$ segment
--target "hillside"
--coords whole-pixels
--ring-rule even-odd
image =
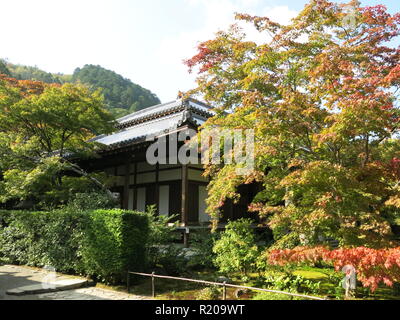
[[[5,74],[9,76],[11,76],[11,74],[5,63],[1,60],[0,61],[0,74]]]
[[[142,87],[114,72],[98,66],[92,65],[86,65],[82,68],[77,68],[72,75],[56,74],[43,71],[36,67],[17,65],[0,60],[0,72],[21,80],[35,80],[50,83],[57,83],[62,84],[67,82],[78,83],[78,82],[86,84],[95,90],[101,88],[105,98],[106,107],[110,110],[115,117],[121,117],[132,112],[140,110],[161,103],[156,95],[149,90]]]
[[[72,81],[85,83],[95,88],[102,88],[108,106],[113,109],[115,113],[122,115],[143,109],[161,103],[157,96],[150,91],[136,84],[116,73],[98,66],[90,65],[86,65],[82,68],[77,68],[72,76]]]

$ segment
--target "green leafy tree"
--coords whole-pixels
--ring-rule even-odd
[[[54,83],[61,84],[63,83],[62,79],[62,75],[56,75],[42,70],[37,67],[28,66],[20,65],[16,65],[11,63],[7,63],[6,65],[10,73],[9,75],[19,80],[26,80],[39,81],[47,83]]]
[[[400,202],[400,152],[399,131],[400,49],[388,44],[400,35],[400,14],[390,15],[384,6],[362,7],[357,0],[347,4],[339,4],[323,0],[309,2],[301,13],[286,26],[275,22],[266,17],[256,17],[245,14],[237,14],[237,19],[252,24],[266,39],[262,44],[249,41],[238,25],[217,33],[216,38],[199,44],[199,53],[185,63],[198,73],[198,87],[189,93],[202,95],[215,108],[217,115],[208,121],[204,126],[255,130],[255,170],[247,175],[236,175],[236,169],[240,164],[209,165],[206,172],[211,176],[207,212],[218,219],[221,207],[228,198],[238,199],[237,189],[240,184],[258,182],[264,186],[249,208],[264,217],[282,247],[295,245],[293,238],[311,244],[326,242],[331,238],[339,240],[341,245],[359,245],[380,246],[393,245],[390,225],[399,214]]]
[[[113,129],[113,118],[103,107],[103,98],[99,92],[91,92],[86,86],[68,84],[62,85],[49,85],[39,82],[23,81],[0,79],[0,170],[4,178],[0,182],[0,200],[4,202],[15,199],[22,200],[33,198],[45,198],[56,193],[68,195],[73,188],[70,183],[73,178],[65,176],[64,172],[72,172],[82,177],[75,180],[78,185],[85,186],[79,179],[88,180],[97,187],[104,188],[104,184],[94,176],[86,173],[69,159],[76,157],[86,157],[93,156],[95,151],[98,146],[89,139],[103,133],[110,133]]]

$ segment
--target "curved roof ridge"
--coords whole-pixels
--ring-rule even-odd
[[[154,111],[165,106],[181,102],[182,104],[182,100],[181,99],[175,100],[165,103],[156,105],[137,111],[120,118],[116,119],[118,123],[122,123],[136,117],[147,113],[151,114],[151,111]]]

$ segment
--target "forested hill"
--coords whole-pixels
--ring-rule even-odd
[[[86,65],[82,68],[77,68],[72,76],[72,81],[85,83],[95,88],[103,88],[103,92],[105,96],[108,106],[114,109],[114,111],[122,115],[149,107],[161,103],[157,96],[150,91],[138,85],[133,83],[129,80],[114,72],[103,68],[99,66],[90,65]]]
[[[0,60],[0,72],[21,80],[33,80],[42,81],[48,83],[58,83],[62,84],[67,82],[71,82],[75,83],[80,82],[86,84],[94,89],[101,88],[105,98],[106,106],[117,118],[125,115],[160,103],[159,98],[150,91],[138,85],[116,73],[110,70],[105,69],[100,66],[90,65],[86,65],[82,68],[77,68],[72,75],[56,74],[46,72],[36,67],[17,65]]]
[[[9,70],[4,62],[0,60],[0,74],[5,74],[9,76],[11,76],[11,74]]]

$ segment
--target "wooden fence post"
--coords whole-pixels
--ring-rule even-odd
[[[155,273],[153,270],[151,279],[152,283],[152,297],[155,298],[155,276],[154,278]]]

